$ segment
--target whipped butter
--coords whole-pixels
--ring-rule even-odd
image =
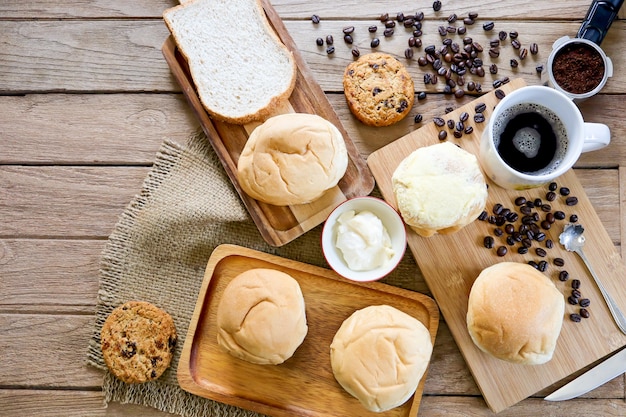
[[[376,215],[369,211],[362,211],[357,213],[353,210],[349,210],[339,216],[337,220],[337,234],[336,246],[342,254],[345,261],[349,268],[355,271],[367,271],[375,269],[382,266],[392,258],[394,253],[389,235],[381,220]]]

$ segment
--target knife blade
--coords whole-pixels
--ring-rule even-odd
[[[612,356],[559,389],[544,398],[544,400],[551,401],[562,401],[572,399],[584,394],[602,385],[623,373],[626,372],[626,349],[624,349]]]

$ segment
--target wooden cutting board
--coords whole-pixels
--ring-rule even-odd
[[[221,245],[214,250],[208,262],[204,279],[186,338],[177,372],[179,384],[184,389],[194,394],[268,415],[284,417],[300,416],[315,417],[417,417],[426,376],[422,377],[414,396],[402,405],[382,413],[369,412],[337,383],[333,375],[330,360],[330,343],[344,320],[357,310],[372,305],[390,305],[421,321],[427,327],[434,345],[439,321],[439,313],[436,303],[426,295],[375,282],[367,283],[353,282],[342,278],[333,271],[234,245]],[[257,365],[233,357],[218,347],[217,339],[216,311],[225,288],[234,277],[251,268],[267,268],[279,270],[288,274],[298,281],[305,299],[308,332],[303,343],[291,358],[279,365]]]
[[[570,188],[572,196],[578,197],[579,204],[567,207],[561,195],[552,204],[553,210],[563,210],[567,215],[566,220],[558,222],[545,234],[556,243],[545,258],[538,257],[532,249],[527,255],[520,255],[513,249],[504,257],[498,257],[493,249],[487,249],[481,244],[485,235],[493,235],[494,226],[485,221],[476,221],[453,235],[437,235],[426,239],[409,230],[408,245],[489,407],[495,412],[499,412],[618,349],[626,344],[626,336],[617,328],[601,295],[581,260],[573,253],[565,251],[558,242],[558,236],[568,221],[570,214],[577,214],[580,222],[585,228],[586,244],[585,251],[592,265],[613,297],[626,313],[626,267],[590,202],[574,171],[570,170],[557,180],[558,184]],[[529,366],[512,364],[493,358],[475,347],[466,329],[467,300],[473,282],[483,268],[502,261],[531,262],[545,260],[550,264],[546,272],[566,298],[570,295],[572,278],[580,279],[583,297],[591,298],[590,317],[577,323],[570,320],[569,314],[579,310],[566,302],[566,311],[562,330],[553,359],[545,365]],[[421,128],[387,145],[369,156],[368,164],[385,199],[396,208],[391,181],[392,174],[401,161],[417,148],[438,143],[438,133],[441,129],[450,131],[447,127],[438,128],[432,121]],[[482,102],[487,105],[486,118],[490,116],[499,99],[491,92],[441,117],[458,121],[462,112],[469,112],[473,133],[456,140],[450,133],[447,138],[473,154],[478,155],[480,136],[487,123],[474,123],[475,104]],[[528,199],[542,198],[545,202],[546,187],[525,191],[509,191],[490,183],[487,210],[490,214],[495,203],[500,203],[509,208],[515,207],[513,202],[517,196],[524,196]],[[514,80],[500,88],[505,94],[525,85],[523,80]],[[558,274],[562,269],[569,271],[570,279],[566,282],[559,281]],[[565,266],[559,269],[551,262],[556,256],[565,259]],[[499,239],[495,238],[499,245],[508,246]],[[524,303],[524,295],[520,294],[520,303]],[[533,247],[546,247],[536,242]]]
[[[274,115],[285,113],[304,113],[317,114],[334,124],[343,135],[348,153],[348,166],[344,176],[337,185],[326,192],[318,199],[308,204],[288,206],[277,206],[261,202],[249,197],[240,187],[237,178],[237,163],[240,155],[250,134],[259,123],[236,125],[214,120],[209,116],[199,99],[187,62],[178,49],[173,37],[169,37],[161,49],[174,77],[180,86],[229,177],[265,241],[273,246],[281,246],[295,239],[323,222],[336,206],[347,199],[370,194],[374,187],[374,179],[365,162],[338,117],[323,91],[315,79],[279,16],[268,0],[262,0],[263,7],[271,25],[281,40],[293,54],[297,65],[296,85],[289,99]]]

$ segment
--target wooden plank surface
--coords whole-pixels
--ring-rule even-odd
[[[146,407],[115,403],[102,407],[101,373],[83,364],[97,292],[99,254],[121,211],[139,188],[162,140],[167,137],[181,142],[199,127],[159,51],[168,33],[160,14],[177,0],[99,1],[11,0],[0,2],[0,185],[0,369],[0,410],[2,415],[63,416],[169,416]],[[441,86],[425,88],[420,78],[423,71],[414,64],[407,63],[416,80],[416,90],[428,90],[428,99],[417,102],[409,118],[391,127],[378,129],[362,126],[347,110],[341,87],[341,72],[351,59],[341,37],[341,28],[353,24],[359,28],[356,40],[361,47],[369,35],[362,31],[382,13],[425,11],[424,44],[442,42],[435,29],[453,12],[462,15],[474,9],[481,19],[467,32],[483,42],[492,37],[482,33],[481,22],[494,19],[497,29],[518,30],[522,42],[538,42],[540,51],[537,61],[544,61],[553,40],[562,35],[573,35],[588,8],[589,0],[547,2],[535,0],[521,4],[516,0],[476,2],[444,1],[442,11],[434,14],[430,2],[412,5],[402,1],[326,1],[276,0],[272,2],[345,127],[364,157],[419,127],[412,119],[419,111],[427,122],[448,107],[458,108],[472,97],[457,100],[440,94]],[[576,173],[616,248],[625,253],[621,243],[626,237],[626,150],[623,96],[626,92],[624,72],[618,70],[601,95],[580,105],[587,120],[608,123],[615,138],[609,148],[582,156]],[[445,322],[441,321],[420,411],[421,416],[492,416]],[[505,410],[497,416],[626,415],[623,375],[576,400],[550,404],[540,400],[564,380]],[[603,45],[617,69],[624,67],[624,21],[616,21]],[[498,76],[521,76],[528,84],[539,83],[530,61],[515,72],[506,65],[512,50],[504,47]],[[384,39],[382,50],[402,56],[407,38],[401,29],[393,39]],[[337,53],[330,58],[314,44],[316,36],[335,35]],[[429,289],[417,270],[415,288]],[[315,26],[309,21],[312,13],[322,16],[322,24]],[[492,79],[487,75],[483,83],[488,91]],[[52,345],[60,354],[47,353]]]

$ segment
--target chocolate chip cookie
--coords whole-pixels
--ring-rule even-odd
[[[409,113],[414,103],[414,83],[405,66],[397,59],[390,55],[382,53],[369,53],[348,65],[344,73],[343,82],[344,90],[348,105],[352,113],[363,123],[370,126],[388,126],[401,120]]]
[[[101,333],[101,343],[104,360],[111,372],[118,378],[127,383],[141,383],[157,379],[169,367],[177,339],[176,329],[172,317],[166,312],[147,302],[139,301],[130,301],[114,309],[104,323]]]

